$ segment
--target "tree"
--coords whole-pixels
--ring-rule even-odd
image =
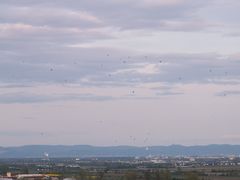
[[[151,175],[150,171],[145,171],[144,174],[144,180],[151,180]]]
[[[27,167],[25,167],[22,169],[22,173],[25,174],[29,174],[29,171]]]
[[[105,172],[101,171],[97,173],[97,180],[102,180],[104,176]]]
[[[154,174],[155,180],[161,180],[161,175],[159,170],[157,172],[156,170]]]
[[[76,179],[84,180],[87,179],[87,172],[85,170],[81,169],[78,173],[76,177]]]
[[[188,180],[199,180],[199,178],[197,174],[193,172],[189,172],[185,174],[185,178],[183,179]]]
[[[126,180],[137,180],[137,176],[136,172],[127,172],[125,176]]]
[[[159,179],[164,180],[171,180],[172,178],[171,179],[171,174],[169,170],[164,170],[166,171],[161,171],[161,175],[160,176],[161,178]]]
[[[8,166],[6,165],[0,165],[0,173],[1,175],[5,175],[9,170]]]

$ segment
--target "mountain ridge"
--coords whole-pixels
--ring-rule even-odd
[[[114,146],[103,146],[81,145],[29,145],[9,147],[0,147],[0,158],[42,158],[47,151],[50,157],[83,157],[118,156],[124,156],[128,157],[133,156],[147,156],[151,155],[156,156],[162,155],[167,156],[207,156],[230,155],[240,155],[240,145],[221,144],[199,145],[188,146],[173,144],[174,145],[162,146],[130,146],[126,145]]]

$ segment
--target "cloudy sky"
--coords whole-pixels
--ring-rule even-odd
[[[240,105],[240,0],[91,0],[0,0],[0,142],[0,146],[13,146],[29,144],[74,144],[107,145],[135,145],[139,146],[181,144],[188,145],[220,143],[240,144],[239,121],[240,113],[239,109]]]

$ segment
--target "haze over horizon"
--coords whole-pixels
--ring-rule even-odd
[[[16,146],[36,144],[62,144],[66,145],[79,144],[88,144],[98,146],[115,146],[120,145],[143,146],[179,144],[185,145],[212,144],[240,144],[239,120],[240,114],[240,21],[240,0],[205,0],[201,1],[189,0],[96,0],[92,3],[88,0],[40,0],[9,0],[0,2],[0,146]]]

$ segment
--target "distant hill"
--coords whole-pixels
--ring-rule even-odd
[[[149,146],[148,148],[144,147],[126,146],[115,146],[103,147],[84,145],[64,146],[66,145],[27,145],[29,146],[11,147],[0,147],[0,158],[41,158],[45,152],[49,153],[50,157],[88,157],[111,156],[139,156],[158,155],[162,155],[175,156],[179,155],[183,156],[188,155],[204,156],[225,155],[240,155],[240,145],[215,145],[193,146],[172,145],[168,146]]]

